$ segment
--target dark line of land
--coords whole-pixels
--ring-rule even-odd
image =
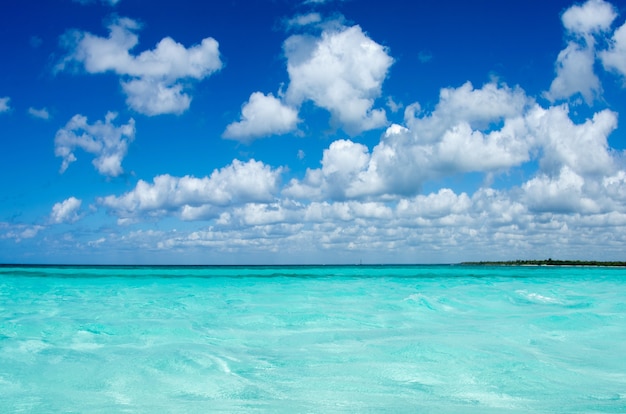
[[[494,266],[581,266],[626,267],[626,262],[622,261],[598,261],[576,260],[558,260],[548,259],[546,260],[525,260],[503,261],[489,261],[467,262],[462,262],[461,265]]]

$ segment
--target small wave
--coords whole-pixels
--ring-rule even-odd
[[[580,309],[592,306],[592,302],[581,296],[574,297],[570,296],[561,299],[561,298],[539,294],[534,292],[529,292],[525,290],[519,290],[515,292],[518,296],[514,301],[528,304],[551,305],[556,305],[574,309]]]
[[[416,303],[430,310],[436,310],[435,306],[433,306],[429,300],[425,295],[418,293],[414,294],[412,294],[405,298],[404,301],[411,301]]]
[[[515,292],[525,301],[531,303],[537,304],[558,305],[564,305],[565,303],[561,300],[557,298],[523,290],[519,290]]]

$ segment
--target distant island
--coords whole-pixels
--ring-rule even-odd
[[[550,258],[545,260],[525,260],[503,261],[489,261],[467,262],[462,262],[461,265],[495,266],[581,266],[626,267],[626,262],[622,261],[598,261],[576,260],[554,260]]]

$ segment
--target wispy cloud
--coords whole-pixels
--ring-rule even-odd
[[[432,61],[433,57],[432,53],[429,51],[427,51],[423,50],[418,53],[418,58],[420,62],[424,63],[428,63]]]
[[[26,239],[31,239],[37,236],[39,232],[40,232],[46,228],[40,225],[14,224],[15,223],[0,222],[0,239],[11,239],[18,243]]]
[[[45,108],[40,109],[36,109],[32,107],[28,108],[28,113],[32,116],[36,118],[47,120],[50,119],[50,115],[47,109]]]
[[[301,27],[322,22],[322,18],[320,14],[316,12],[312,12],[310,13],[297,15],[285,21],[288,28],[297,28]]]
[[[121,0],[73,0],[74,2],[79,3],[85,5],[95,3],[99,1],[104,4],[111,5],[109,6],[114,6],[118,4]]]
[[[3,97],[1,98],[0,99],[0,113],[6,112],[10,110],[11,109],[9,105],[10,98],[8,97]]]

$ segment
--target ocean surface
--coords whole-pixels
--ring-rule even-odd
[[[0,413],[421,413],[626,413],[626,268],[577,267],[374,266],[174,267],[6,267],[0,267]]]

